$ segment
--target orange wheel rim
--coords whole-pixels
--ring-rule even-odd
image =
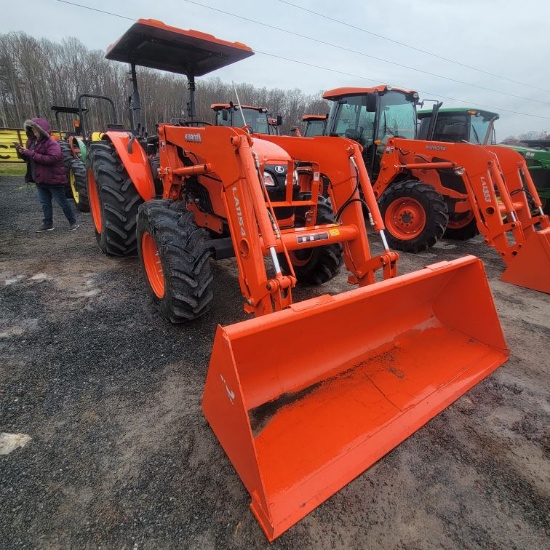
[[[102,234],[102,225],[101,208],[99,200],[99,196],[96,181],[93,172],[90,168],[87,173],[88,178],[88,189],[90,208],[94,225],[97,233]]]
[[[390,204],[386,211],[385,222],[388,229],[395,237],[401,240],[411,240],[418,236],[426,226],[426,214],[424,209],[420,202],[410,198],[405,198],[396,200]]]
[[[157,298],[162,299],[165,293],[165,280],[159,253],[155,240],[149,232],[144,232],[141,240],[142,258],[147,277],[150,285]]]
[[[458,216],[454,219],[450,216],[447,224],[447,228],[452,229],[460,229],[466,226],[474,219],[474,215],[473,211],[469,211],[465,213]]]
[[[312,254],[312,250],[310,249],[301,250],[289,251],[289,257],[293,266],[302,267],[306,265],[310,262]]]

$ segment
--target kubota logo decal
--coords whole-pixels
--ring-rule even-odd
[[[491,203],[492,201],[488,186],[486,181],[484,177],[481,177],[481,183],[483,195],[486,202]]]
[[[242,237],[246,237],[246,231],[244,225],[244,221],[239,197],[237,195],[237,186],[232,188],[236,212],[238,221],[240,228],[240,233]]]
[[[426,149],[431,150],[445,151],[446,149],[446,147],[445,146],[437,145],[426,145]]]
[[[202,142],[201,135],[202,134],[196,133],[186,133],[184,139],[188,142],[197,143],[201,143]]]

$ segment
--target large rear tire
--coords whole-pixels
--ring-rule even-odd
[[[144,202],[129,176],[114,147],[109,141],[99,141],[91,144],[88,153],[88,194],[97,241],[100,248],[106,255],[121,256],[131,256],[137,254],[136,228],[138,208]]]
[[[172,323],[185,323],[200,317],[209,311],[213,297],[210,263],[211,251],[206,245],[207,232],[195,224],[193,214],[186,210],[183,203],[166,200],[152,200],[140,206],[138,215],[137,230],[138,253],[152,298],[161,315]]]
[[[71,187],[70,172],[70,168],[71,164],[75,157],[68,142],[64,140],[59,140],[59,145],[60,145],[63,157],[63,163],[65,167],[67,182],[65,188],[65,194],[67,198],[73,198],[73,195]]]
[[[71,195],[79,211],[84,212],[89,212],[90,208],[87,187],[87,173],[85,163],[79,158],[73,158],[69,167],[69,184],[71,191]]]
[[[289,251],[289,256],[298,282],[303,284],[320,285],[334,278],[340,270],[342,264],[343,252],[341,244],[334,244],[297,250]],[[335,218],[329,199],[319,195],[316,224],[320,225],[335,223]],[[305,227],[305,218],[309,207],[298,207],[295,214],[295,227]],[[284,254],[278,254],[279,261],[282,269],[285,274],[291,273]],[[304,193],[300,195],[299,200],[309,200],[311,193]]]
[[[443,197],[429,185],[416,181],[411,180],[393,184],[383,193],[379,200],[379,207],[385,224],[388,243],[391,248],[408,252],[416,253],[432,247],[444,234],[448,220],[448,209]]]

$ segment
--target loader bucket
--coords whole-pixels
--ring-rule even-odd
[[[295,304],[291,308],[225,327],[218,327],[203,396],[203,412],[251,496],[251,508],[270,542],[378,460],[505,361],[508,353],[481,260],[469,256],[430,266],[422,270],[333,296],[326,295]]]
[[[550,228],[546,228],[541,231],[534,232],[529,235],[522,247],[513,258],[509,261],[506,269],[502,275],[501,280],[509,283],[550,294]]]

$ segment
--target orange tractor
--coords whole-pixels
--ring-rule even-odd
[[[291,129],[292,135],[299,136],[310,137],[321,136],[326,134],[326,125],[328,117],[328,114],[321,115],[311,114],[306,114],[302,116],[302,121],[305,125],[303,135],[300,130],[297,126],[296,126]]]
[[[393,248],[410,252],[418,252],[432,246],[441,238],[467,239],[481,233],[487,243],[495,248],[507,266],[501,280],[550,294],[550,222],[542,210],[541,202],[524,160],[517,152],[500,147],[480,147],[468,144],[416,140],[418,94],[412,91],[381,85],[373,88],[340,88],[324,92],[323,97],[333,102],[326,127],[326,135],[349,137],[362,145],[364,158],[387,230],[389,244]]]
[[[371,256],[360,196],[367,202],[376,229],[384,243],[384,229],[359,146],[351,139],[324,137],[307,138],[252,134],[243,128],[208,125],[195,120],[192,109],[185,124],[158,124],[158,134],[145,140],[127,131],[107,131],[101,144],[92,144],[89,165],[90,199],[99,244],[107,254],[129,253],[137,248],[149,290],[162,315],[174,322],[190,321],[208,312],[212,299],[211,259],[235,256],[245,309],[256,317],[217,329],[203,396],[203,412],[251,496],[251,508],[269,540],[273,540],[384,455],[508,359],[507,349],[481,261],[471,256],[433,265],[411,274],[397,276],[398,255],[386,246],[380,255]],[[110,48],[106,57],[185,74],[193,91],[195,77],[253,54],[244,44],[225,42],[206,34],[169,27],[157,21],[139,20]],[[295,304],[292,291],[298,282],[318,284],[334,278],[343,260],[354,288],[338,295],[324,295]],[[321,179],[328,181],[326,198],[321,192]]]
[[[212,104],[211,108],[215,113],[215,125],[219,126],[240,127],[246,127],[250,133],[254,133],[274,135],[278,135],[278,129],[282,122],[282,116],[273,117],[268,114],[268,109],[264,107],[244,105],[240,105],[231,103],[224,103]]]

